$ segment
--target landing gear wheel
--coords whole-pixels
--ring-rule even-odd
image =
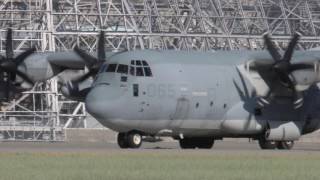
[[[141,146],[142,142],[142,138],[141,134],[140,134],[136,132],[131,132],[127,133],[119,133],[117,139],[117,140],[119,147],[123,149],[128,148],[139,148]]]
[[[280,141],[279,143],[278,141],[278,145],[277,148],[281,150],[288,150],[292,149],[294,145],[294,141]]]
[[[179,140],[180,147],[183,149],[193,149],[197,148],[202,149],[211,149],[214,143],[214,139],[212,138],[184,138]]]
[[[128,133],[127,137],[127,141],[129,148],[135,148],[135,149],[140,147],[142,143],[142,138],[141,134],[140,134],[136,132],[130,132],[132,133]]]
[[[195,143],[193,142],[191,138],[183,138],[185,139],[180,139],[179,142],[181,148],[184,149],[195,149],[196,147]]]
[[[214,139],[212,138],[203,138],[199,139],[199,140],[197,144],[197,147],[200,149],[211,149],[213,147],[214,143]]]
[[[266,140],[265,138],[261,138],[257,141],[259,141],[259,145],[261,149],[267,149],[271,150],[272,149],[276,149],[278,144],[278,142],[274,141]]]
[[[117,137],[117,141],[120,148],[124,149],[129,147],[127,139],[127,134],[125,133],[119,133]]]

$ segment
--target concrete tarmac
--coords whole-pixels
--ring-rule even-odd
[[[54,142],[50,143],[44,142],[0,142],[0,153],[34,153],[32,152],[41,153],[53,152],[56,153],[80,153],[84,152],[93,153],[105,153],[115,151],[122,151],[115,142]],[[245,141],[236,141],[229,140],[225,141],[216,141],[214,147],[209,150],[186,150],[189,151],[197,151],[220,152],[227,152],[231,153],[238,152],[276,152],[301,153],[307,153],[311,152],[316,153],[320,153],[320,143],[297,142],[292,150],[261,150],[258,145],[256,141],[251,142]],[[139,151],[143,152],[150,151],[181,151],[181,150],[177,141],[171,141],[169,142],[160,142],[152,143],[144,142],[140,149],[129,149],[124,151]]]
[[[69,129],[67,132],[67,137],[65,142],[0,142],[0,152],[15,152],[19,153],[32,152],[52,152],[61,153],[65,152],[70,153],[79,153],[83,152],[94,153],[104,153],[120,151],[133,151],[138,152],[155,151],[180,151],[179,143],[171,138],[163,138],[164,141],[153,143],[143,142],[142,147],[134,150],[130,149],[124,150],[119,148],[116,142],[117,133],[112,131],[103,129],[99,130],[81,129]],[[319,132],[310,137],[300,139],[302,140],[296,142],[294,148],[291,150],[261,150],[256,140],[250,142],[247,138],[239,139],[226,138],[223,140],[216,140],[213,148],[209,150],[183,150],[186,151],[196,151],[221,152],[233,153],[236,152],[260,152],[264,153],[268,151],[271,152],[290,152],[307,153],[309,152],[320,153],[320,149]],[[310,139],[316,139],[311,142]]]

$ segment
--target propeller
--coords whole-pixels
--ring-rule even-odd
[[[301,36],[297,31],[293,36],[283,56],[279,52],[274,45],[269,34],[267,33],[263,35],[266,47],[268,51],[272,57],[274,62],[270,65],[270,64],[256,62],[254,67],[251,68],[254,70],[264,69],[267,68],[268,72],[273,75],[273,80],[265,97],[261,98],[264,103],[269,103],[272,99],[272,95],[274,90],[278,88],[277,85],[280,84],[275,82],[279,81],[282,86],[292,91],[293,97],[293,102],[296,109],[302,106],[303,96],[302,92],[297,90],[295,86],[295,82],[291,74],[292,72],[297,70],[314,69],[314,66],[310,64],[300,63],[294,63],[296,64],[291,63],[294,50]]]
[[[10,88],[10,84],[11,82],[16,80],[16,76],[18,75],[20,77],[25,81],[33,85],[33,81],[23,72],[18,69],[19,65],[24,62],[25,59],[36,51],[35,47],[33,47],[25,51],[18,55],[19,56],[14,57],[13,47],[13,43],[12,34],[13,32],[11,28],[7,29],[6,41],[5,56],[0,55],[0,71],[4,72],[7,74],[6,83],[6,88],[8,92],[6,92],[7,96],[6,98],[8,99]]]
[[[85,62],[86,67],[89,69],[89,72],[85,74],[79,78],[73,81],[77,82],[81,82],[89,78],[90,77],[95,77],[95,76],[98,72],[101,66],[105,61],[106,56],[105,51],[105,36],[104,31],[101,31],[99,36],[98,43],[97,57],[95,57],[81,49],[77,46],[74,49],[74,50]]]
[[[71,81],[68,81],[61,89],[63,94],[72,99],[77,99],[83,101],[83,99],[80,99],[87,96],[85,95],[89,92],[90,88],[86,88],[81,90],[79,88],[79,83],[80,83],[86,80],[90,77],[95,77],[98,73],[101,66],[102,66],[105,61],[106,56],[105,51],[105,35],[103,31],[101,31],[99,36],[97,48],[97,57],[95,57],[85,51],[77,46],[74,49],[75,53],[79,55],[84,61],[85,65],[89,70],[90,71],[80,77]]]

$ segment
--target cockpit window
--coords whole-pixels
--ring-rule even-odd
[[[131,75],[136,76],[145,76],[150,77],[152,76],[152,72],[150,67],[148,63],[146,62],[148,61],[142,60],[131,60],[130,73]]]
[[[149,66],[147,62],[146,61],[142,61],[143,66]]]
[[[144,67],[145,76],[152,76],[151,70],[150,67]]]
[[[130,75],[135,76],[135,67],[131,66],[130,67]]]
[[[136,70],[136,76],[144,76],[143,69],[142,67],[137,67]]]
[[[116,72],[116,70],[117,64],[109,64],[107,69],[106,72]]]
[[[126,65],[120,64],[118,67],[117,72],[119,73],[128,74],[128,65]]]

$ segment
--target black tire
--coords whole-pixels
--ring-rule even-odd
[[[214,139],[212,138],[202,138],[199,137],[195,138],[186,138],[179,140],[180,147],[183,149],[193,149],[197,148],[202,149],[210,149],[212,148],[214,143]]]
[[[117,140],[117,142],[120,148],[125,149],[129,147],[127,139],[127,134],[125,133],[118,133]]]
[[[274,141],[266,140],[265,138],[261,138],[257,141],[259,141],[259,145],[261,149],[269,150],[276,149],[278,144],[278,142]]]
[[[193,142],[191,138],[183,138],[185,139],[180,139],[179,142],[181,148],[184,149],[195,149],[196,147],[195,143]]]
[[[141,134],[140,134],[136,132],[130,132],[129,134],[128,132],[127,139],[128,146],[129,148],[133,148],[135,149],[140,147],[142,143],[142,138]]]
[[[214,139],[212,138],[199,138],[198,140],[197,147],[200,149],[211,149],[213,147],[214,143]]]
[[[292,149],[294,145],[294,141],[280,141],[279,143],[278,141],[278,145],[277,148],[281,150],[288,150]]]

